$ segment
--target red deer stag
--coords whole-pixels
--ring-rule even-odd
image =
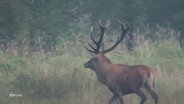
[[[109,100],[109,104],[113,104],[111,103],[119,98],[120,104],[124,104],[123,97],[123,95],[125,95],[133,93],[137,94],[141,99],[141,100],[140,104],[144,104],[145,100],[146,102],[146,97],[142,90],[145,88],[147,90],[154,100],[155,104],[158,104],[158,97],[154,89],[154,74],[151,68],[147,66],[143,65],[128,65],[118,64],[114,64],[103,54],[105,54],[113,50],[123,39],[125,35],[129,28],[128,24],[126,22],[125,26],[121,23],[120,23],[122,27],[122,34],[112,46],[112,47],[105,50],[100,51],[100,47],[104,34],[106,26],[107,28],[110,24],[109,20],[105,23],[104,27],[99,19],[99,26],[101,30],[101,34],[98,42],[94,40],[91,29],[91,38],[94,43],[97,46],[95,47],[88,43],[88,44],[91,49],[87,47],[85,47],[89,52],[94,53],[93,58],[92,58],[87,62],[84,65],[85,68],[88,68],[92,70],[96,73],[98,80],[103,84],[107,86],[107,87],[113,94],[112,98]]]

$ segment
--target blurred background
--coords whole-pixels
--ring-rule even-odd
[[[88,0],[0,0],[0,104],[87,104],[107,104],[108,100],[111,96],[111,93],[101,84],[97,80],[94,72],[86,70],[82,64],[91,58],[90,54],[84,49],[87,42],[90,42],[90,30],[93,25],[94,29],[93,34],[97,40],[101,30],[98,26],[98,20],[100,19],[104,25],[107,20],[111,20],[111,26],[106,29],[106,34],[104,38],[104,47],[107,48],[113,44],[121,33],[121,27],[118,23],[118,21],[126,22],[128,21],[130,25],[130,30],[126,35],[125,39],[121,43],[115,50],[106,55],[115,63],[134,64],[142,64],[150,66],[155,69],[156,90],[159,96],[159,104],[183,104],[184,86],[183,80],[184,70],[184,6],[184,0],[129,0]],[[124,98],[126,103],[139,103],[140,98],[135,95],[129,95]],[[146,102],[146,104],[153,104],[153,101],[148,94],[149,99]],[[23,96],[10,96],[10,94],[21,95]],[[119,104],[119,102],[115,102],[115,104]]]

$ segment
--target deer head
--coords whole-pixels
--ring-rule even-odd
[[[122,32],[118,39],[117,40],[110,48],[103,50],[100,51],[100,46],[103,40],[104,35],[105,31],[106,28],[110,26],[110,24],[111,24],[109,20],[104,24],[106,25],[102,25],[101,20],[99,20],[99,26],[101,30],[101,32],[100,37],[98,41],[94,41],[96,40],[93,37],[93,33],[92,35],[93,27],[91,30],[91,34],[90,34],[92,42],[96,45],[95,47],[93,46],[89,43],[88,44],[91,49],[90,49],[87,47],[85,47],[86,49],[87,50],[92,53],[93,53],[93,57],[87,62],[83,65],[87,68],[94,70],[98,68],[100,63],[100,66],[102,62],[105,63],[105,62],[110,63],[112,62],[107,58],[106,58],[104,54],[105,54],[111,51],[118,46],[118,45],[123,39],[129,28],[129,27],[128,23],[122,24],[124,23],[120,22],[118,23],[120,24],[122,28]]]

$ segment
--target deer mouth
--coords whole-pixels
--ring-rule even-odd
[[[94,70],[90,68],[92,67],[88,64],[86,63],[85,63],[84,66],[87,70]]]
[[[89,66],[86,62],[84,65],[85,68],[89,68]]]

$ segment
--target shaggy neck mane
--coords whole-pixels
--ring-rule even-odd
[[[112,65],[112,63],[104,54],[100,53],[99,55],[100,59],[99,57],[100,61],[100,62],[105,63],[111,63]]]
[[[106,85],[106,78],[107,72],[108,74],[110,70],[111,71],[108,67],[107,69],[108,66],[106,65],[110,65],[113,63],[104,55],[100,55],[100,61],[97,67],[96,66],[96,71],[95,72],[99,81],[104,84]]]

